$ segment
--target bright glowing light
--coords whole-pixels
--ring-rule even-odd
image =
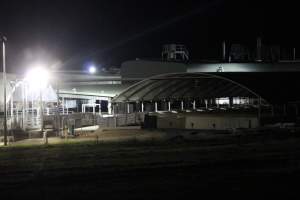
[[[89,69],[89,73],[93,74],[96,73],[97,70],[95,66],[90,66]]]
[[[227,97],[223,97],[225,98],[218,98],[216,99],[218,103],[218,104],[223,105],[231,103],[229,102],[229,98]]]
[[[49,78],[50,78],[49,73],[45,68],[39,67],[35,67],[27,72],[25,79],[26,82],[28,82],[30,88],[33,90],[43,89],[47,87],[48,82]]]

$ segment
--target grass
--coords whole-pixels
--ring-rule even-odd
[[[222,143],[214,141],[194,141],[182,140],[160,141],[156,140],[144,141],[131,140],[120,142],[103,142],[87,141],[79,143],[69,142],[52,145],[19,146],[6,148],[0,148],[0,192],[13,198],[36,197],[43,199],[54,199],[100,197],[120,199],[135,199],[182,198],[192,195],[203,194],[218,195],[213,191],[217,190],[224,193],[249,192],[256,194],[296,195],[298,190],[291,182],[297,180],[300,176],[300,138],[292,137],[284,140],[268,140],[268,142],[254,142],[250,140],[241,144],[229,140]]]

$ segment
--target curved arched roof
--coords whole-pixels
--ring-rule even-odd
[[[213,74],[199,73],[173,73],[169,74],[164,74],[151,77],[141,81],[131,86],[117,96],[112,100],[115,102],[125,102],[150,101],[155,100],[178,99],[195,99],[199,98],[204,99],[209,98],[232,97],[249,97],[258,98],[262,97],[259,94],[245,86],[226,77],[221,76]]]

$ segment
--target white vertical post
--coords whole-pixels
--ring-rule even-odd
[[[184,103],[185,102],[181,101],[181,108],[182,112],[184,109]]]
[[[93,114],[95,114],[95,110],[96,104],[93,104]]]
[[[168,110],[170,113],[171,109],[171,102],[169,100],[168,105]]]
[[[112,115],[115,115],[115,104],[113,104],[112,107]]]
[[[37,122],[37,118],[39,115],[39,110],[37,106],[36,111],[37,115],[35,116],[34,108],[35,104],[34,106],[34,100],[33,93],[31,93],[31,114],[29,115],[30,110],[30,106],[29,101],[27,105],[26,103],[27,111],[27,118],[31,118],[30,120],[32,125],[36,124]],[[28,93],[28,88],[26,88],[26,93]]]
[[[16,106],[16,121],[18,125],[19,123],[18,110],[18,106]]]
[[[27,87],[25,83],[24,88],[24,97],[25,95],[24,104],[25,104],[24,107],[24,120],[26,120],[25,129],[26,127],[28,115],[28,107],[26,106],[29,106],[28,99],[27,95],[28,97]]]
[[[11,119],[13,116],[13,94],[11,94],[11,102],[10,100],[11,104]]]
[[[108,103],[108,114],[112,114],[112,107],[111,100],[109,100]],[[101,110],[101,100],[100,103],[99,110]]]
[[[196,110],[196,101],[194,100],[192,104],[193,104],[193,110]]]
[[[157,112],[158,111],[157,106],[157,102],[155,102],[155,112]]]
[[[26,117],[26,112],[25,114],[26,110],[26,103],[27,97],[25,96],[27,96],[24,82],[22,82],[22,87],[23,85],[22,90],[23,99],[22,114],[22,127],[24,131],[26,128],[26,122],[27,124]]]
[[[82,103],[82,113],[84,113],[84,105]]]
[[[11,115],[11,119],[10,117],[11,121],[11,130],[13,127],[13,122],[14,118],[13,113],[13,92],[12,90],[11,97],[11,101],[10,99],[11,107],[10,113]]]
[[[64,98],[63,96],[62,98],[62,104],[63,116],[65,114],[64,109],[65,106],[63,105],[65,105]]]
[[[40,100],[40,106],[39,104],[40,109],[40,113],[41,125],[41,131],[43,134],[44,128],[44,112],[43,101],[42,94],[42,90],[41,88],[39,92],[40,98],[39,96]]]
[[[209,100],[205,99],[205,104],[207,110],[208,108],[208,101]]]
[[[129,115],[130,111],[130,105],[131,104],[127,103],[127,112]]]
[[[141,112],[144,112],[144,103],[142,101],[141,106]]]

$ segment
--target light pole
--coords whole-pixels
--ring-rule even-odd
[[[7,120],[6,103],[6,62],[5,57],[6,59],[5,50],[5,43],[7,40],[8,39],[4,36],[2,34],[0,40],[2,41],[2,45],[3,61],[3,92],[4,108],[3,106],[4,114],[4,119],[3,123],[4,133],[4,145],[7,146]]]

